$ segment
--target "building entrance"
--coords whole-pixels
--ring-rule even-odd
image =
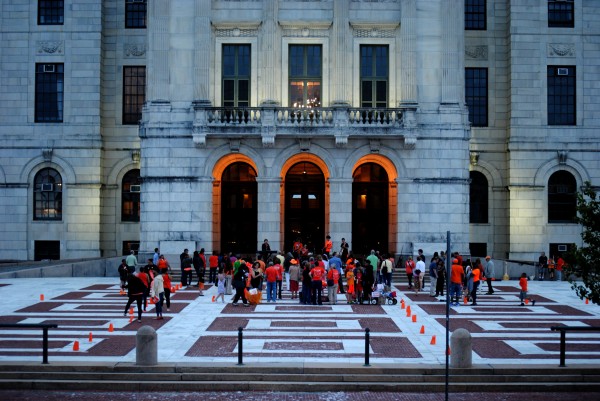
[[[324,243],[325,207],[325,181],[323,172],[315,164],[308,162],[302,162],[294,165],[287,173],[285,179],[285,227],[284,248],[287,252],[292,249],[293,243],[299,238],[311,253],[320,253]]]
[[[359,166],[353,174],[352,197],[352,250],[357,255],[368,255],[372,249],[382,252],[388,252],[389,197],[389,182],[388,175],[383,167],[375,163],[366,163]]]
[[[233,252],[237,254],[255,254],[257,250],[257,193],[256,172],[251,166],[243,162],[236,162],[227,167],[223,173],[221,183],[221,252]]]

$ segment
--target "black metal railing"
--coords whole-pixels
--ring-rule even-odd
[[[13,324],[0,324],[0,328],[5,328],[28,329],[43,329],[43,364],[48,364],[48,330],[51,328],[56,328],[59,326],[56,324],[42,324],[44,323],[36,324],[15,323]]]
[[[590,326],[552,326],[550,331],[560,331],[560,362],[559,367],[566,367],[565,361],[566,357],[566,331],[596,331],[600,332],[600,327]]]

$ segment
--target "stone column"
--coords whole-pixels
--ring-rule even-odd
[[[417,57],[416,52],[418,36],[417,27],[417,19],[416,0],[406,0],[402,2],[401,14],[400,38],[399,38],[401,49],[397,54],[396,62],[399,70],[400,96],[400,105],[405,104],[417,104]]]
[[[262,65],[260,74],[263,85],[263,91],[261,104],[279,104],[276,84],[279,80],[280,66],[276,65],[281,56],[281,53],[277,33],[278,0],[270,0],[264,2],[263,17],[263,33],[260,37],[260,58]]]
[[[257,207],[257,249],[261,249],[262,241],[266,238],[268,239],[272,250],[283,250],[281,230],[281,204],[280,199],[281,189],[281,181],[280,177],[256,177],[257,185],[258,200]]]
[[[333,251],[338,251],[341,238],[345,238],[352,248],[352,184],[353,180],[351,178],[329,178],[329,186],[330,190],[329,195],[330,212],[329,215],[330,222],[329,227],[329,233],[334,243]]]
[[[147,61],[148,65],[147,78],[147,101],[151,102],[156,101],[167,101],[169,97],[170,71],[169,58],[170,40],[170,18],[171,0],[163,0],[161,1],[152,1],[148,3],[148,52]]]
[[[157,340],[157,334],[153,327],[147,326],[143,326],[137,331],[136,338],[136,365],[146,366],[153,365],[157,365],[157,349],[158,345]]]
[[[331,63],[332,67],[332,105],[348,105],[351,97],[350,93],[351,85],[347,85],[351,81],[348,76],[351,70],[348,66],[350,65],[347,55],[351,54],[351,49],[348,49],[348,45],[350,33],[349,24],[349,1],[334,1],[334,9],[332,35],[332,40],[334,51],[334,56]]]
[[[195,5],[195,21],[194,25],[195,29],[194,44],[195,53],[194,54],[194,92],[193,94],[196,104],[210,104],[210,67],[212,50],[211,47],[212,42],[211,37],[212,32],[211,29],[210,17],[212,4],[211,0],[196,0]]]
[[[464,91],[461,84],[464,73],[464,2],[461,0],[451,0],[449,1],[442,1],[440,9],[441,14],[442,30],[441,34],[442,42],[442,97],[441,102],[444,104],[464,104]]]
[[[453,368],[472,368],[472,339],[470,333],[466,329],[460,328],[452,333],[451,338],[451,349],[450,366]]]

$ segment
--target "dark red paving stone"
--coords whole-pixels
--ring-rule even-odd
[[[444,303],[439,303],[437,304],[419,304],[419,307],[425,311],[428,315],[445,315],[446,313],[446,304]],[[450,308],[450,315],[457,315],[458,313],[452,308]]]
[[[593,315],[582,310],[576,309],[576,308],[564,305],[544,305],[544,307],[562,315],[579,316],[593,316]]]
[[[508,345],[503,341],[506,339],[480,338],[472,338],[472,350],[483,358],[518,358],[522,356],[518,351]],[[528,355],[527,358],[532,358],[534,355]]]
[[[112,335],[90,348],[85,354],[91,356],[113,356],[118,357],[126,355],[134,349],[136,345],[136,337],[129,335]],[[141,327],[138,322],[138,328]]]
[[[279,320],[280,321],[272,321],[270,327],[273,328],[282,328],[307,327],[322,328],[336,328],[337,326],[336,322],[328,320],[324,321],[313,320],[309,320],[293,321],[287,320],[283,321]]]
[[[385,310],[379,305],[363,305],[353,304],[351,306],[353,313],[360,314],[386,314]],[[392,307],[394,307],[400,308],[400,307],[399,303],[398,305]]]
[[[21,316],[11,315],[7,315],[9,316],[0,316],[0,324],[11,324],[18,323],[26,319],[27,319],[27,317]]]
[[[421,358],[422,356],[416,348],[412,344],[408,338],[403,337],[399,338],[395,337],[370,337],[370,345],[373,353],[370,355],[383,358]]]
[[[81,289],[83,291],[96,291],[113,289],[116,285],[118,287],[119,284],[117,282],[115,285],[105,284],[97,284],[86,287]]]
[[[52,300],[78,300],[90,295],[93,293],[89,292],[76,291],[74,292],[69,292],[52,298]]]
[[[230,303],[226,304],[225,308],[221,311],[221,314],[250,314],[250,312],[254,312],[256,308],[256,305],[251,305],[247,307],[244,307],[240,301],[237,306],[234,306]]]
[[[112,304],[83,304],[85,305],[80,305],[75,308],[77,310],[83,310],[87,311],[92,310],[123,310],[124,306]]]
[[[52,311],[53,309],[63,305],[63,302],[40,302],[24,308],[18,310],[14,313],[43,313]]]
[[[597,353],[600,352],[600,347],[597,342],[591,343],[588,341],[596,341],[593,339],[571,339],[566,343],[566,356],[570,352],[595,352],[594,359],[598,357]],[[560,350],[560,341],[550,343],[536,343],[536,346],[546,351],[559,352]],[[573,355],[573,358],[579,359],[581,355]]]
[[[463,328],[467,330],[471,333],[480,333],[484,332],[480,326],[474,323],[469,319],[463,319],[454,317],[450,319],[450,327],[451,331],[455,330],[459,328]],[[442,327],[446,327],[446,322],[444,318],[438,318],[434,320],[436,320]]]
[[[191,291],[183,292],[180,290],[175,293],[176,294],[171,294],[170,298],[173,300],[180,300],[178,301],[185,300],[190,300],[188,301],[196,300],[199,296],[199,292],[197,291]]]
[[[168,323],[171,317],[165,317],[161,320],[153,320],[156,316],[155,313],[149,311],[149,312],[142,314],[142,322],[137,322],[137,311],[134,315],[134,320],[122,328],[114,328],[115,331],[137,331],[141,327],[146,325],[152,327],[156,330],[160,328],[164,325]],[[130,319],[129,314],[128,317],[122,317],[119,319]]]
[[[10,286],[9,285],[11,284],[2,283],[1,285],[0,283],[0,287]]]
[[[43,347],[42,340],[41,329],[38,338],[33,338],[25,340],[0,340],[0,349],[10,349],[23,348],[25,349],[30,348],[35,350],[39,350],[41,356],[42,345]],[[51,340],[51,338],[48,342],[49,349],[54,348],[61,348],[71,343],[69,341]]]
[[[237,345],[237,337],[217,336],[203,336],[198,339],[190,348],[186,353],[185,356],[191,357],[214,356],[212,357],[229,356],[233,353]]]
[[[296,306],[275,306],[275,310],[279,312],[317,312],[321,311],[323,312],[328,311],[332,311],[334,307],[324,305],[320,306],[316,305],[298,305]]]
[[[238,331],[238,328],[241,327],[245,329],[250,319],[234,317],[217,317],[211,324],[207,329],[207,331]]]
[[[265,341],[263,348],[264,352],[272,350],[294,351],[298,350],[309,351],[333,351],[344,350],[343,344],[338,342],[310,342],[306,341],[298,342],[283,342]]]
[[[565,324],[561,322],[548,322],[547,320],[543,322],[537,322],[533,321],[529,322],[498,322],[499,325],[508,329],[515,328],[535,330],[542,330],[548,332],[550,327],[557,326],[565,326]],[[491,332],[488,329],[487,332]]]
[[[402,332],[391,318],[361,318],[357,320],[363,329],[369,328],[372,333],[380,332],[395,333]]]
[[[107,320],[95,320],[90,318],[86,320],[77,320],[55,319],[50,319],[42,321],[41,323],[48,324],[58,324],[60,329],[64,326],[102,326],[107,324],[111,321]]]
[[[207,392],[118,392],[78,391],[4,390],[0,392],[0,398],[7,401],[97,401],[101,400],[122,401],[146,401],[150,400],[173,401],[233,401],[241,400],[264,401],[363,401],[367,400],[390,401],[445,401],[445,393],[431,393],[421,392],[417,393],[379,392],[270,392],[239,392],[233,391]],[[545,393],[541,392],[487,393],[449,393],[449,400],[472,401],[577,401],[598,399],[598,393],[587,392],[567,393],[559,392]]]

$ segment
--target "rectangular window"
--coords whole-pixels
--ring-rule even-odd
[[[138,124],[142,116],[142,108],[145,101],[146,77],[146,66],[123,66],[123,109],[122,124],[127,125],[134,124]]]
[[[548,27],[569,28],[574,28],[574,0],[548,0]]]
[[[322,49],[321,45],[289,45],[289,103],[291,107],[321,107],[322,66]]]
[[[64,25],[64,1],[50,0],[38,0],[38,25]]]
[[[368,108],[386,108],[388,100],[389,58],[388,46],[384,45],[362,45],[360,48],[360,71],[361,107]]]
[[[486,0],[465,0],[465,30],[486,30]]]
[[[125,0],[125,28],[146,28],[146,22],[147,4],[146,0]]]
[[[239,44],[235,45],[223,45],[222,58],[222,99],[224,107],[248,107],[250,104],[250,77],[251,47],[249,44]]]
[[[63,122],[64,83],[64,65],[61,63],[36,63],[35,90],[35,122]]]
[[[487,68],[465,68],[465,98],[469,113],[469,119],[472,125],[476,127],[488,127],[488,72]]]
[[[575,66],[547,66],[547,109],[548,125],[576,125],[576,70]]]

